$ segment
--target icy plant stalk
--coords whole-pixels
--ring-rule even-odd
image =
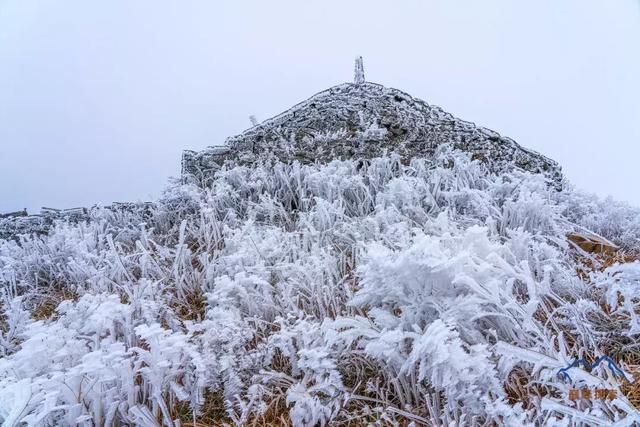
[[[627,249],[638,248],[640,213],[630,206],[603,202],[567,187],[560,192],[542,176],[516,171],[495,176],[465,154],[441,146],[433,159],[414,159],[407,165],[397,157],[336,161],[323,165],[275,162],[223,168],[209,188],[173,184],[160,199],[145,207],[91,210],[88,222],[58,221],[48,234],[0,241],[0,420],[6,425],[186,425],[216,421],[240,424],[283,418],[298,426],[352,423],[462,425],[607,424],[635,419],[639,414],[607,372],[571,369],[575,384],[564,383],[555,373],[580,355],[635,354],[638,348],[638,263],[615,265],[588,274],[566,239],[568,232],[589,227]],[[570,387],[613,387],[619,392],[617,400],[592,402],[579,410],[565,397]],[[384,131],[372,125],[362,137],[369,140]],[[355,80],[364,79],[361,64]]]

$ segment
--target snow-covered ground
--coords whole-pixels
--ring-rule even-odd
[[[2,293],[0,348],[0,419],[4,425],[114,425],[171,426],[292,422],[296,426],[335,425],[555,425],[631,425],[640,415],[628,384],[603,365],[589,372],[579,367],[569,369],[570,380],[557,374],[578,357],[609,356],[621,365],[629,380],[640,361],[638,310],[640,263],[620,254],[615,259],[582,252],[565,237],[586,228],[617,243],[625,254],[640,249],[640,209],[596,198],[568,186],[558,192],[543,176],[517,171],[494,176],[468,155],[441,146],[434,160],[414,159],[407,165],[392,156],[365,161],[333,161],[327,165],[271,164],[222,168],[210,189],[175,183],[151,206],[126,210],[93,209],[90,222],[57,222],[47,235],[0,241],[0,286]],[[616,399],[570,400],[571,389],[615,389]]]

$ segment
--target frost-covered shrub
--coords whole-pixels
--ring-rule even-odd
[[[632,420],[639,415],[606,370],[570,369],[575,385],[558,380],[557,371],[578,357],[610,353],[620,361],[638,354],[638,263],[615,265],[587,276],[565,238],[570,231],[587,228],[631,250],[639,250],[640,222],[637,208],[597,200],[567,187],[560,192],[543,177],[516,170],[495,176],[468,155],[441,146],[433,159],[414,159],[406,165],[397,157],[334,161],[326,165],[273,163],[222,167],[209,189],[173,183],[154,204],[91,209],[88,221],[54,223],[48,234],[0,242],[0,420],[7,425],[185,425],[205,419],[239,424],[285,417],[295,425],[308,426],[348,423],[467,425],[607,424]],[[570,386],[616,387],[618,400],[593,402],[579,410],[565,397]],[[365,138],[374,138],[378,130],[371,126]]]
[[[603,200],[594,195],[575,190],[557,195],[561,198],[561,205],[563,209],[563,213],[570,220],[588,229],[609,239],[615,243],[625,248],[637,251],[640,246],[640,209],[623,202],[613,200],[609,197]]]

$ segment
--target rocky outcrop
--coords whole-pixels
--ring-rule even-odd
[[[43,207],[39,214],[29,214],[25,211],[27,210],[0,215],[0,239],[17,239],[21,235],[38,235],[47,234],[51,228],[56,222],[77,223],[90,221],[96,214],[99,211],[115,213],[132,212],[136,211],[146,213],[154,204],[150,202],[128,203],[116,202],[112,204],[104,207],[96,206],[89,208],[56,209]]]
[[[333,159],[358,158],[364,159],[395,153],[408,160],[414,157],[431,157],[440,144],[451,144],[456,148],[469,152],[497,172],[515,167],[532,172],[545,174],[558,183],[561,179],[561,170],[556,162],[542,155],[522,147],[514,141],[495,132],[455,117],[436,106],[432,106],[401,91],[365,81],[357,75],[359,82],[342,84],[319,93],[279,115],[252,127],[241,134],[228,138],[224,146],[210,147],[201,152],[187,151],[183,153],[182,170],[184,179],[202,183],[210,181],[218,168],[227,160],[239,164],[250,164],[267,159],[275,159],[285,162],[299,161],[303,163],[327,162]]]
[[[354,83],[347,83],[335,86],[319,93],[276,116],[252,127],[241,134],[228,138],[225,145],[209,147],[201,152],[184,150],[182,160],[182,176],[184,181],[207,186],[214,178],[215,172],[226,162],[243,165],[251,165],[257,162],[275,160],[290,163],[296,161],[303,163],[328,162],[334,159],[367,159],[396,153],[406,162],[415,157],[431,158],[439,146],[446,143],[469,153],[497,173],[514,168],[547,175],[559,186],[562,179],[561,169],[556,162],[540,154],[522,147],[514,141],[495,132],[455,117],[436,106],[431,105],[402,91],[365,81],[362,61],[359,57],[356,62]],[[44,234],[58,219],[75,222],[89,220],[91,211],[83,208],[67,210],[45,209],[39,215],[28,215],[22,211],[0,216],[0,238],[8,239],[23,234]],[[116,203],[105,208],[114,212],[129,209],[138,205]]]
[[[20,235],[45,234],[55,221],[61,219],[73,222],[79,222],[88,218],[88,211],[84,208],[77,208],[61,210],[60,209],[42,208],[41,212],[37,214],[28,215],[26,210],[2,215],[0,217],[0,239],[10,239]]]

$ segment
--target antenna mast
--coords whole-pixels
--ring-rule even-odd
[[[356,84],[361,84],[365,82],[365,77],[363,64],[363,60],[362,56],[358,56],[355,60],[354,82]]]

